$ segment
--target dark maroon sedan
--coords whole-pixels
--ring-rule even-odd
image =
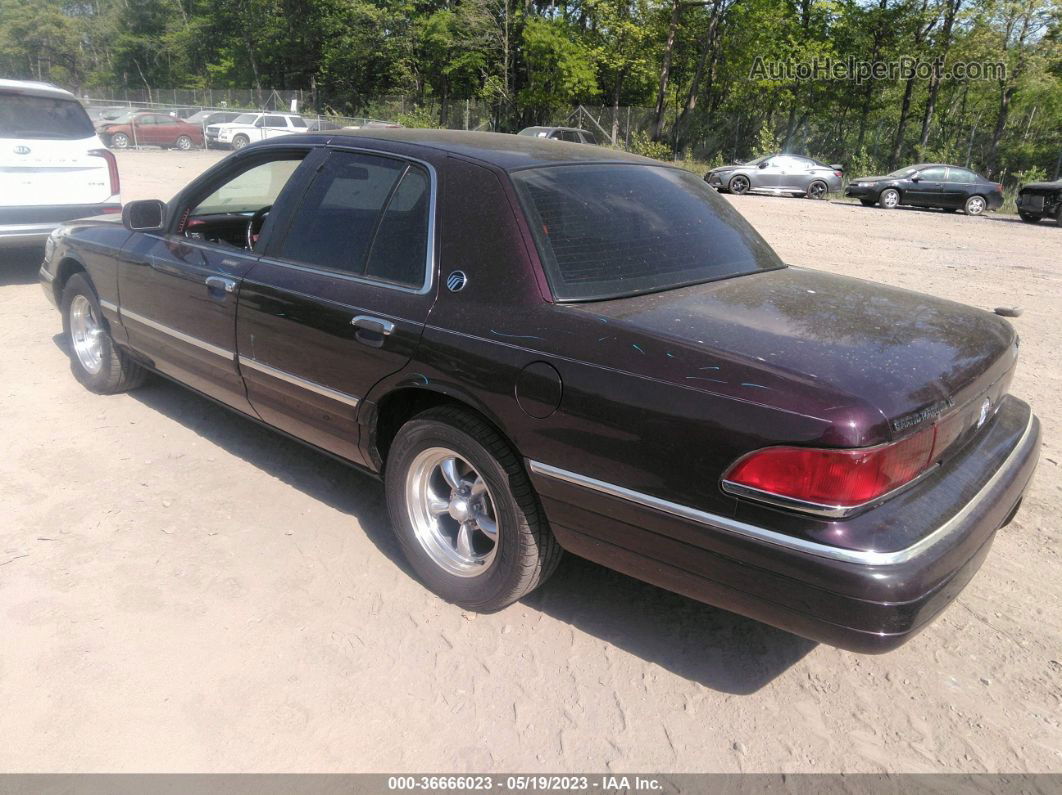
[[[1007,393],[1019,350],[1014,328],[992,314],[923,295],[783,264],[756,232],[698,176],[651,160],[597,148],[495,134],[384,130],[288,137],[244,148],[196,180],[170,202],[131,202],[121,225],[99,220],[70,223],[53,234],[41,274],[46,292],[61,310],[75,376],[92,391],[107,393],[135,387],[152,370],[384,479],[395,533],[417,574],[439,596],[473,610],[498,610],[545,582],[564,549],[689,596],[837,646],[875,653],[899,646],[950,603],[983,563],[996,531],[1012,519],[1036,464],[1041,431],[1027,404]]]

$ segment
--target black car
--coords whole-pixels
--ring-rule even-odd
[[[742,216],[695,174],[655,160],[588,146],[501,134],[426,130],[378,130],[290,136],[247,146],[195,180],[166,205],[150,200],[127,203],[122,224],[94,218],[65,225],[51,238],[41,274],[46,294],[60,307],[74,374],[88,389],[107,394],[135,387],[152,370],[383,479],[394,532],[413,569],[436,594],[472,610],[497,611],[544,582],[564,549],[655,584],[831,644],[875,653],[899,646],[949,604],[979,568],[999,527],[1011,520],[1036,465],[1041,431],[1028,405],[1007,393],[1019,354],[1014,327],[993,314],[921,294],[784,264]]]
[[[1051,182],[1030,183],[1021,187],[1016,202],[1019,215],[1022,221],[1029,223],[1036,223],[1045,218],[1055,220],[1058,225],[1062,227],[1062,179]]]
[[[930,163],[907,166],[884,176],[861,177],[851,181],[845,191],[846,196],[859,199],[864,206],[878,205],[886,210],[902,205],[942,209],[948,212],[962,210],[968,215],[979,215],[986,211],[999,209],[1003,203],[1003,187],[965,168],[951,165]]]

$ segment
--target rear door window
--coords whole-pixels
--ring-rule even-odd
[[[603,300],[704,282],[783,266],[775,253],[737,212],[699,177],[682,169],[628,164],[542,166],[513,173],[513,179],[523,204],[553,293],[558,300]]]
[[[308,189],[291,223],[277,254],[280,258],[411,287],[420,287],[424,282],[426,270],[428,225],[430,206],[430,180],[424,168],[403,160],[351,152],[333,152]]]
[[[922,170],[919,174],[921,179],[931,181],[945,181],[947,174],[947,169],[943,167],[933,167]]]
[[[968,170],[956,168],[948,168],[948,181],[953,183],[966,184],[977,182],[978,180],[977,176]]]
[[[81,104],[72,100],[0,92],[0,138],[15,138],[77,140],[93,136],[95,132],[91,121]]]

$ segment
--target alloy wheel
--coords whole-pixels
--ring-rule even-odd
[[[986,201],[981,196],[975,196],[968,199],[966,203],[965,210],[967,215],[979,215],[986,209]]]
[[[892,209],[898,206],[900,202],[900,197],[898,192],[892,189],[888,189],[881,194],[880,200],[883,207],[888,209]]]
[[[746,192],[750,188],[750,183],[747,177],[739,175],[731,179],[729,186],[730,191],[736,194],[741,194]]]
[[[823,182],[817,181],[811,184],[808,189],[808,196],[813,199],[820,199],[824,198],[827,192],[827,187]]]
[[[96,375],[102,369],[103,359],[103,342],[102,338],[105,333],[102,323],[93,304],[83,295],[76,295],[70,305],[70,319],[69,323],[71,342],[78,360],[83,368],[91,375]]]
[[[434,563],[447,572],[460,577],[476,577],[486,572],[495,558],[499,543],[498,522],[494,499],[485,481],[477,470],[455,451],[442,447],[433,447],[419,452],[407,471],[405,501],[415,537]]]

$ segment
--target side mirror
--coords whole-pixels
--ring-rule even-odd
[[[759,162],[758,168],[760,169],[764,169],[768,167],[769,164],[770,166],[770,161],[764,161],[760,163]]]
[[[122,221],[124,226],[131,231],[138,232],[153,232],[162,230],[166,207],[165,203],[159,200],[138,200],[126,203],[122,210]]]
[[[916,183],[920,181],[921,177],[918,173],[915,173],[910,176],[911,181]]]

